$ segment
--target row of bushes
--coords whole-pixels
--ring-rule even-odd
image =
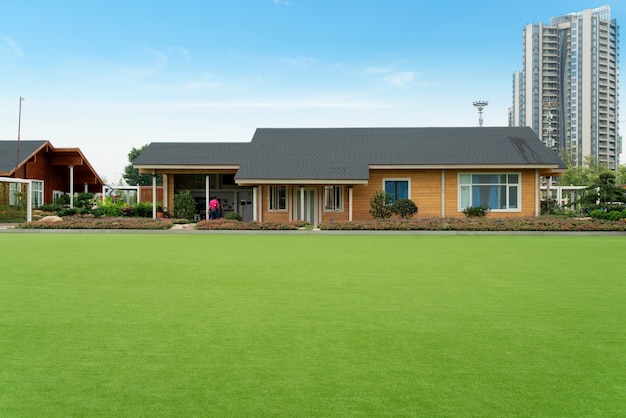
[[[356,230],[367,231],[626,231],[626,222],[592,218],[571,218],[546,216],[544,217],[499,219],[482,217],[460,218],[383,219],[366,221],[338,222],[324,222],[318,226],[321,230],[352,231]],[[38,229],[167,229],[179,221],[168,219],[163,220],[140,218],[97,218],[89,217],[67,217],[61,222],[36,222],[20,224],[17,228]],[[274,222],[243,222],[242,221],[223,219],[199,222],[195,225],[198,230],[295,230],[313,227],[306,222],[298,221],[284,223]]]
[[[173,225],[173,221],[169,220],[158,220],[150,218],[135,218],[113,217],[115,218],[103,217],[97,218],[90,216],[83,217],[79,216],[71,216],[69,217],[64,217],[62,221],[54,222],[32,222],[19,224],[16,228],[23,229],[94,229],[102,230],[106,229],[143,230],[163,230],[168,229]]]

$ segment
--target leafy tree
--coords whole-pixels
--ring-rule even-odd
[[[376,219],[381,219],[390,218],[393,214],[392,210],[393,200],[393,196],[385,191],[378,191],[370,201],[370,208],[369,212],[372,217]]]
[[[184,190],[174,195],[174,216],[177,218],[188,219],[192,219],[195,213],[196,204],[195,200],[188,190]]]
[[[133,186],[152,186],[152,174],[140,174],[138,169],[133,168],[133,163],[140,154],[145,150],[148,145],[146,144],[139,148],[132,147],[132,148],[128,155],[128,159],[130,163],[125,167],[123,177],[127,184]],[[157,185],[162,185],[162,176],[160,173],[157,177]]]
[[[608,203],[615,202],[626,202],[626,198],[624,194],[624,189],[616,185],[616,176],[614,172],[610,171],[606,171],[599,174],[597,180],[590,186],[586,188],[584,193],[576,203],[580,203],[586,208],[595,208],[597,205],[601,207],[606,207]]]
[[[582,167],[575,167],[570,165],[565,173],[560,177],[560,185],[586,186],[590,186],[596,183],[599,177],[599,173],[608,171],[608,167],[603,163],[599,164],[593,156],[586,156]]]

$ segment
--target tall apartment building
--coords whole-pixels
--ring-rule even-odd
[[[618,27],[616,20],[610,18],[610,6],[604,6],[552,18],[550,24],[528,24],[523,31],[523,69],[513,74],[513,104],[509,114],[509,125],[514,126],[530,126],[546,145],[555,148],[566,162],[575,166],[582,166],[586,156],[593,156],[598,163],[605,163],[611,170],[616,168],[621,150],[621,139],[619,135],[619,60]]]

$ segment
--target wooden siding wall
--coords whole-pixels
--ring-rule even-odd
[[[370,202],[376,192],[383,190],[383,179],[410,179],[410,199],[414,201],[419,210],[416,216],[421,218],[442,217],[442,170],[392,170],[371,170],[368,185],[353,185],[353,221],[373,219],[369,213]],[[445,200],[444,205],[445,217],[458,218],[465,216],[458,206],[458,172],[494,172],[521,173],[521,212],[500,212],[488,213],[488,217],[512,218],[521,217],[530,217],[535,215],[535,170],[445,170]],[[269,186],[263,186],[262,199],[262,218],[264,222],[288,222],[289,214],[293,212],[293,191],[299,189],[299,186],[288,186],[288,194],[289,210],[285,212],[269,212]],[[338,221],[349,221],[349,187],[345,185],[343,194],[344,198],[344,210],[340,212],[321,212],[321,220],[325,222],[331,219]],[[323,199],[323,185],[318,185],[317,190],[318,199]]]

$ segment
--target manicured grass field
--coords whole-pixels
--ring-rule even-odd
[[[498,416],[626,416],[626,241],[624,237],[351,235],[11,234],[0,235],[0,416],[215,416]]]

